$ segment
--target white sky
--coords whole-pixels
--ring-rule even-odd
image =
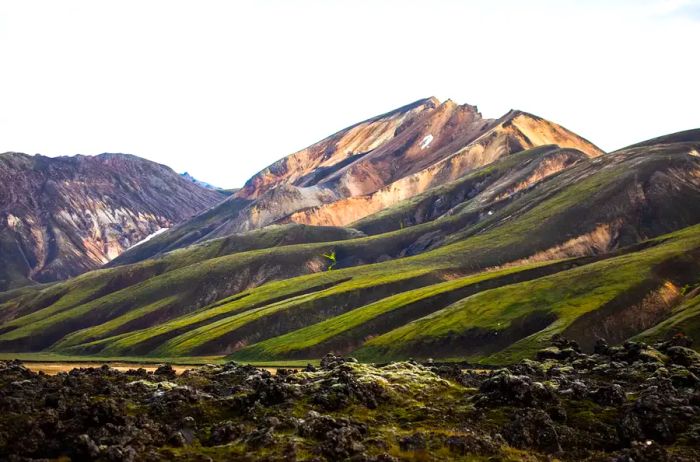
[[[564,125],[607,150],[671,132],[700,127],[700,1],[669,0],[609,1],[378,1],[62,1],[0,0],[0,150],[59,155],[122,152],[140,155],[223,187],[238,186],[259,169],[348,125],[426,96],[478,105],[485,117],[498,117],[511,108],[522,109]]]

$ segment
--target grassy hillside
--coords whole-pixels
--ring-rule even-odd
[[[545,346],[553,334],[562,333],[591,346],[591,340],[605,335],[601,319],[585,316],[595,311],[606,312],[605,321],[617,322],[616,331],[629,329],[628,335],[643,331],[669,314],[674,304],[682,298],[680,290],[683,286],[700,282],[700,226],[696,226],[651,242],[649,248],[510,286],[484,291],[461,300],[444,309],[368,341],[355,354],[366,360],[386,360],[404,356],[474,358],[493,363],[507,363],[533,355],[536,350]],[[634,321],[639,325],[630,325],[623,311],[634,310]],[[652,295],[659,292],[666,296],[654,301]],[[625,297],[625,303],[618,302]]]
[[[315,359],[329,351],[352,353],[363,359],[380,361],[411,357],[430,357],[504,363],[529,354],[555,333],[564,333],[588,347],[600,335],[617,342],[633,336],[663,336],[692,325],[698,314],[689,294],[700,278],[697,262],[700,241],[700,181],[700,143],[681,137],[679,141],[637,146],[591,160],[574,150],[543,147],[504,157],[494,163],[353,224],[356,229],[289,225],[207,241],[140,262],[96,271],[62,283],[5,294],[0,300],[0,351],[46,351],[70,355],[181,357],[227,355],[248,361]]]

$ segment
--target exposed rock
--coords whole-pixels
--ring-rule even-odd
[[[461,370],[453,366],[423,366],[413,362],[393,363],[380,368],[329,354],[321,367],[277,374],[236,363],[201,367],[176,376],[165,366],[157,374],[123,373],[107,367],[78,369],[54,376],[35,374],[16,362],[0,362],[0,460],[71,458],[75,460],[244,460],[393,461],[435,456],[441,460],[481,458],[512,460],[513,454],[533,460],[594,461],[697,460],[700,455],[700,394],[687,367],[674,363],[657,349],[679,347],[661,344],[613,346],[594,355],[579,353],[560,359],[529,360],[499,371]],[[638,352],[666,358],[661,364],[640,360]]]
[[[167,232],[160,238],[170,250],[180,246],[179,241],[190,243],[264,227],[271,224],[291,222],[312,225],[344,226],[417,195],[433,187],[453,180],[476,168],[487,165],[506,155],[538,146],[551,145],[576,149],[580,157],[595,157],[603,154],[599,148],[561,126],[521,111],[510,111],[498,119],[484,119],[476,107],[468,104],[459,105],[449,99],[441,103],[435,98],[426,98],[351,126],[282,159],[255,174],[243,187],[207,216],[202,226],[193,226],[184,239],[182,230]],[[568,160],[552,163],[515,185],[515,189],[523,189],[571,164]],[[142,249],[138,258],[147,258],[160,252],[161,248],[155,246],[147,251]]]
[[[167,167],[135,156],[120,154],[104,154],[96,156],[55,157],[33,156],[17,153],[0,154],[0,238],[0,291],[27,284],[32,281],[45,282],[68,278],[99,267],[155,232],[168,228],[218,203],[225,197],[220,193],[203,188],[184,179]]]
[[[536,406],[545,403],[556,402],[556,397],[551,387],[539,382],[533,381],[530,377],[522,375],[513,375],[506,371],[500,371],[490,378],[484,381],[480,387],[480,391],[483,395],[482,403],[487,403],[491,405],[498,404],[508,404],[524,406]]]
[[[158,376],[162,376],[168,379],[172,379],[175,378],[176,374],[175,370],[173,369],[171,365],[167,364],[163,364],[165,365],[160,365],[154,372],[154,374]]]
[[[693,350],[689,348],[681,346],[673,346],[666,349],[665,353],[669,356],[672,363],[687,367],[700,365],[700,354]]]
[[[554,423],[547,413],[536,409],[525,409],[515,413],[515,418],[510,424],[505,427],[503,435],[508,442],[515,447],[524,448],[536,448],[547,452],[554,453],[562,452],[559,436],[556,430]]]
[[[602,405],[607,406],[619,405],[625,402],[625,395],[621,386],[617,384],[603,385],[591,393],[590,394],[590,398],[595,402]]]

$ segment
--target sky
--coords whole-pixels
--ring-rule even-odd
[[[120,152],[142,156],[222,187],[234,187],[274,161],[358,121],[428,96],[476,105],[485,117],[498,117],[515,107],[561,124],[609,151],[666,133],[700,127],[700,58],[700,0],[573,1],[565,0],[498,1],[411,0],[147,1],[0,0],[0,152],[13,151],[52,156]]]

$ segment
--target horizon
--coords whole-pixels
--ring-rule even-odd
[[[239,187],[255,173],[282,158],[355,123],[429,96],[477,106],[485,118],[498,118],[511,109],[523,110],[564,126],[608,152],[643,140],[696,127],[694,78],[700,67],[692,58],[694,32],[700,20],[700,2],[687,0],[565,2],[541,0],[525,6],[513,1],[468,3],[445,0],[426,6],[416,2],[263,2],[241,5],[218,2],[192,7],[183,2],[121,3],[116,6],[83,1],[0,3],[0,55],[10,72],[3,73],[0,95],[5,111],[0,117],[0,152],[12,151],[51,157],[121,152],[143,157],[222,188]],[[671,85],[654,85],[672,73]],[[523,39],[512,33],[526,31]]]

